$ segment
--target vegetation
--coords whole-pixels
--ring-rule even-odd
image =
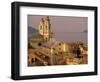
[[[40,48],[40,47],[44,41],[43,40],[43,36],[37,33],[33,34],[28,38],[28,48],[31,49],[29,48],[37,49],[35,48]]]

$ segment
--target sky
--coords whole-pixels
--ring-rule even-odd
[[[51,25],[51,28],[54,34],[54,37],[58,39],[58,40],[62,40],[71,41],[78,40],[82,41],[87,42],[87,33],[85,32],[84,34],[84,31],[87,31],[88,18],[86,17],[78,17],[64,16],[49,16]],[[47,16],[43,15],[45,16],[41,15],[28,15],[28,26],[30,26],[34,28],[38,29],[39,23],[41,19],[42,18],[48,16],[46,15]]]

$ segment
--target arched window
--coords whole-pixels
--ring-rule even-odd
[[[42,30],[42,26],[40,26],[40,30]]]
[[[58,44],[61,45],[61,43]]]
[[[45,40],[47,41],[48,39],[46,36]]]
[[[46,25],[46,30],[48,30],[47,26]]]

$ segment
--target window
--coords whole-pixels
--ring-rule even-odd
[[[42,30],[42,26],[40,26],[40,30]]]
[[[61,43],[58,44],[61,45]]]
[[[48,38],[46,36],[45,40],[47,41]]]
[[[61,50],[61,48],[58,49]]]
[[[47,27],[46,25],[46,30],[48,30]]]
[[[34,58],[32,58],[31,60],[32,64],[34,62]]]

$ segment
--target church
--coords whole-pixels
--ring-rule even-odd
[[[65,48],[69,48],[65,46],[68,45],[63,42],[58,41],[53,37],[53,33],[51,27],[50,19],[49,16],[45,16],[47,17],[42,18],[39,24],[38,29],[39,34],[43,36],[43,40],[47,43],[44,43],[45,46],[49,48],[52,48],[58,51],[59,52],[66,52],[66,50],[69,50]]]

